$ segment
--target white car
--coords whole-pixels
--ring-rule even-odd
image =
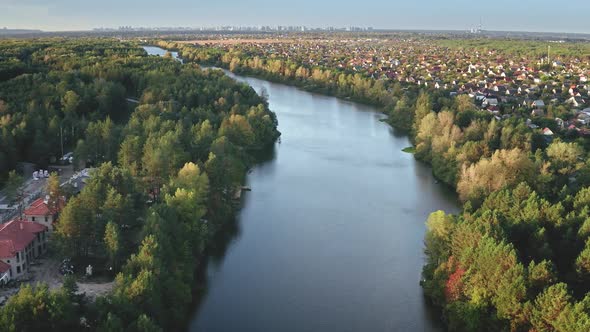
[[[60,160],[64,162],[67,162],[71,164],[73,161],[73,152],[69,152],[65,154]]]

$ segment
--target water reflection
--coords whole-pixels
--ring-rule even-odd
[[[372,108],[251,78],[242,78],[231,75],[252,85],[257,92],[264,88],[268,92],[270,108],[278,114],[283,143],[277,144],[275,153],[248,175],[248,182],[254,191],[247,194],[238,221],[242,229],[215,270],[209,274],[210,289],[190,326],[191,331],[279,330],[284,331],[344,331],[439,330],[437,320],[432,318],[418,285],[423,259],[424,222],[431,211],[441,209],[452,211],[457,209],[454,196],[436,183],[428,167],[415,161],[412,155],[400,151],[411,144],[407,138],[380,121],[383,117]]]

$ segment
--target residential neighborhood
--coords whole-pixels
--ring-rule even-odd
[[[36,199],[13,218],[0,224],[0,287],[8,284],[12,281],[34,281],[34,276],[30,272],[32,266],[38,264],[37,260],[43,258],[48,249],[49,241],[59,217],[59,213],[66,205],[66,196],[60,196],[53,205],[48,194]],[[71,186],[74,195],[82,187],[90,176],[91,170],[86,169],[75,173],[60,186]],[[42,187],[38,189],[43,193],[46,190]],[[68,171],[64,174],[71,175]]]
[[[360,75],[389,83],[411,84],[433,91],[438,90],[450,96],[466,94],[472,97],[482,110],[490,112],[500,120],[514,116],[541,117],[558,121],[559,129],[581,135],[589,135],[590,91],[590,54],[574,44],[565,44],[560,41],[548,42],[521,42],[524,49],[508,50],[489,42],[476,40],[457,43],[451,40],[391,34],[384,35],[372,34],[354,39],[351,35],[326,34],[302,35],[297,39],[291,34],[283,38],[263,39],[256,40],[244,35],[241,40],[234,35],[220,35],[205,40],[183,41],[179,43],[191,44],[198,48],[211,48],[223,50],[229,54],[246,54],[254,60],[249,66],[256,68],[258,63],[281,60],[276,65],[276,70],[283,70],[285,76],[308,76],[331,75],[335,81],[340,73]]]
[[[590,34],[487,31],[481,26],[470,31],[351,29],[225,31],[144,31],[125,28],[116,31],[68,32],[36,38],[0,38],[0,331],[281,331],[285,330],[438,331],[590,331],[590,40]],[[513,11],[524,21],[545,20],[515,3]],[[393,11],[380,8],[375,13],[390,17]],[[473,8],[462,6],[472,22]]]
[[[17,215],[15,218],[4,223],[0,224],[0,260],[3,262],[0,265],[0,284],[6,284],[12,280],[17,280],[26,276],[32,262],[47,251],[47,243],[50,234],[53,230],[58,218],[59,212],[65,205],[65,197],[60,197],[56,206],[51,206],[49,194],[35,200],[23,211],[21,215]]]

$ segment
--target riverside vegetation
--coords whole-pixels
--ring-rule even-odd
[[[417,86],[379,80],[333,68],[327,68],[212,47],[196,47],[163,41],[157,45],[178,51],[187,64],[147,56],[137,45],[109,40],[57,40],[1,41],[0,64],[0,177],[6,179],[18,159],[45,165],[60,154],[60,137],[66,146],[75,150],[76,160],[99,167],[82,193],[69,199],[52,242],[58,250],[85,259],[95,259],[118,270],[114,293],[91,304],[75,294],[75,287],[68,279],[61,290],[50,291],[44,285],[23,288],[0,312],[0,326],[8,330],[70,329],[84,321],[92,330],[153,330],[182,328],[199,258],[213,235],[230,218],[233,189],[241,182],[253,150],[272,143],[277,138],[276,120],[264,101],[249,87],[236,83],[215,71],[201,71],[190,62],[213,64],[238,72],[382,107],[393,127],[408,133],[415,145],[415,158],[431,164],[436,178],[455,189],[465,206],[458,216],[435,211],[429,218],[425,243],[427,256],[422,283],[426,296],[439,307],[449,331],[590,331],[590,236],[590,165],[587,158],[588,140],[568,130],[559,131],[553,117],[534,118],[533,122],[556,132],[554,140],[528,128],[524,114],[499,121],[489,113],[479,110],[468,95],[450,96],[441,90],[422,90]],[[139,100],[139,106],[125,99]]]
[[[203,262],[203,254],[217,232],[233,219],[233,194],[243,181],[247,168],[254,162],[253,151],[272,145],[279,136],[276,117],[268,108],[267,102],[245,84],[240,84],[217,71],[203,71],[193,64],[183,65],[172,59],[148,56],[137,44],[108,39],[46,39],[42,40],[0,40],[0,179],[7,179],[18,161],[30,161],[44,166],[61,156],[61,139],[66,149],[73,149],[76,164],[96,166],[90,180],[78,195],[71,196],[66,189],[56,189],[50,194],[69,196],[50,242],[57,254],[68,256],[79,263],[92,262],[96,269],[115,278],[115,286],[111,294],[91,302],[76,293],[75,281],[68,277],[61,289],[51,290],[45,285],[25,286],[0,309],[0,331],[74,330],[81,326],[98,331],[151,331],[184,329],[191,305],[196,270]]]
[[[462,212],[456,215],[448,215],[441,211],[432,213],[427,222],[428,229],[425,240],[426,262],[421,283],[427,298],[439,308],[448,330],[456,331],[590,331],[590,183],[589,140],[569,130],[560,130],[552,117],[540,117],[532,120],[538,126],[549,128],[558,133],[552,138],[530,129],[525,111],[507,119],[499,120],[487,111],[480,111],[468,94],[451,97],[443,91],[370,78],[335,68],[328,68],[246,52],[239,47],[192,46],[161,40],[157,45],[170,50],[176,50],[185,61],[217,65],[239,73],[297,86],[307,90],[347,98],[382,107],[392,125],[410,136],[415,145],[415,157],[432,165],[434,175],[445,184],[455,188],[463,205]],[[513,43],[503,42],[509,53]]]

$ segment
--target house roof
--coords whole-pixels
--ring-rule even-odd
[[[47,227],[38,223],[19,220],[13,220],[1,225],[0,226],[0,258],[9,258],[15,256],[16,252],[21,251],[27,247],[35,238],[36,234],[46,230]]]
[[[11,266],[8,264],[2,261],[0,261],[0,273],[4,273],[9,270]]]
[[[14,242],[11,240],[0,240],[0,258],[9,258],[14,257],[17,250],[15,249]]]
[[[55,214],[64,207],[64,201],[60,198],[57,209],[50,209],[49,205],[46,202],[44,198],[39,198],[32,203],[24,212],[25,215],[30,216],[46,216],[50,215]]]

